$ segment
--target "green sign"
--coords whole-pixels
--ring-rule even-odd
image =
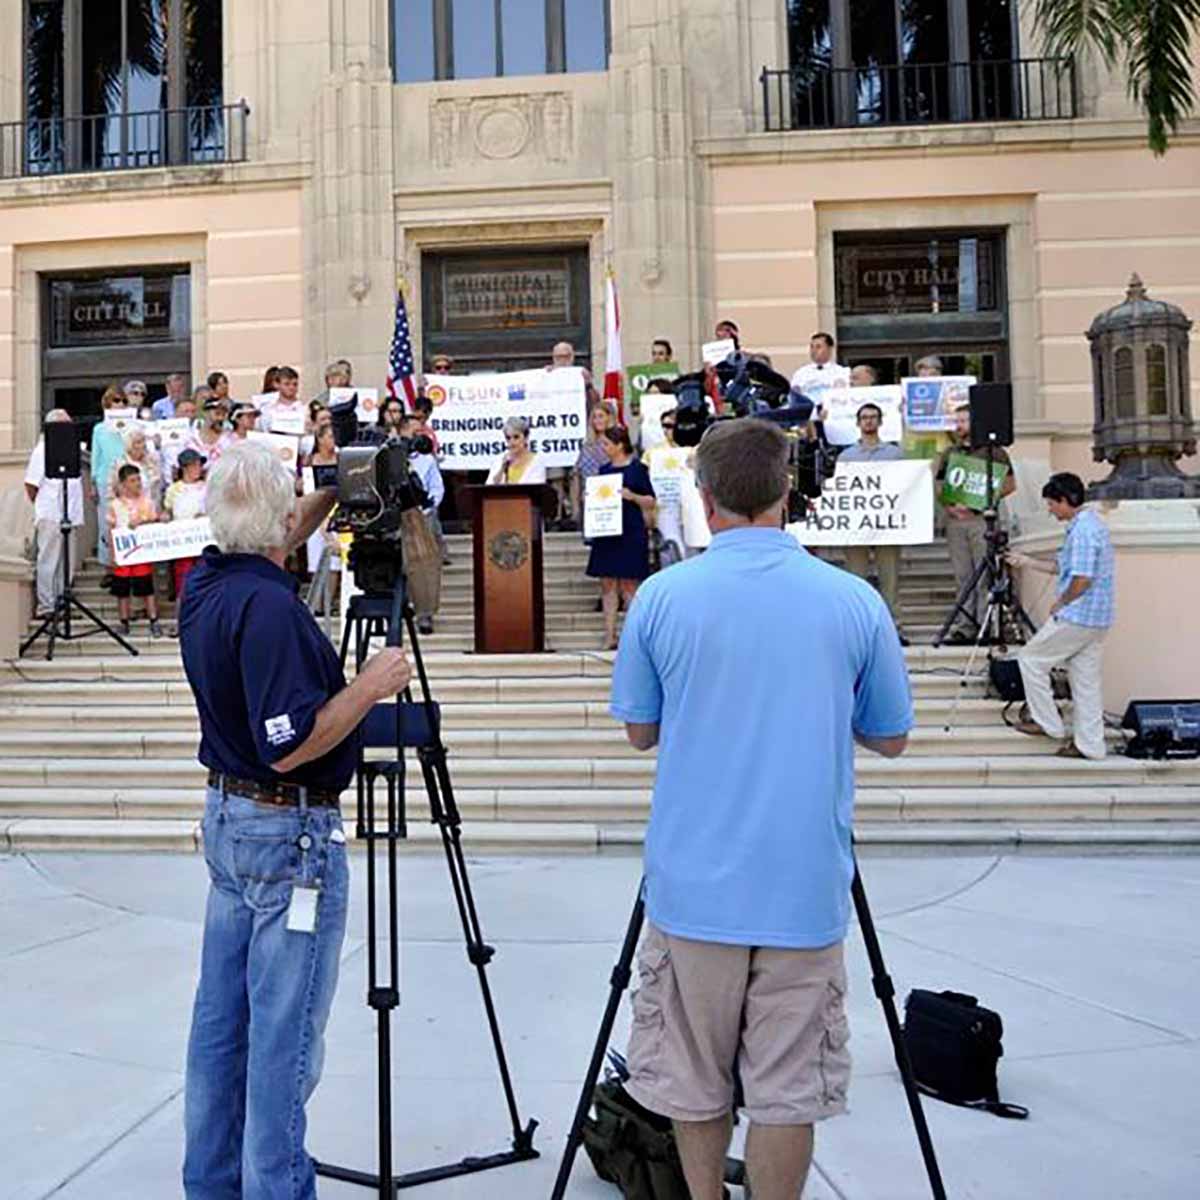
[[[987,506],[987,460],[962,453],[953,453],[947,457],[941,497],[942,503],[947,506],[960,505],[981,513]],[[1005,462],[995,461],[992,468],[993,488],[993,501],[998,500],[1003,483],[1010,468]]]
[[[664,363],[649,363],[630,366],[626,369],[628,388],[626,399],[630,402],[632,412],[636,415],[640,415],[640,401],[651,380],[659,378],[675,379],[681,372],[677,363],[666,362]]]

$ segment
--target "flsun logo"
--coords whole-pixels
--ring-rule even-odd
[[[435,406],[443,405],[447,399],[447,393],[445,388],[439,384],[429,384],[426,389],[426,395],[430,402]]]
[[[510,384],[507,389],[508,400],[513,401],[522,401],[526,399],[526,386],[523,384]]]

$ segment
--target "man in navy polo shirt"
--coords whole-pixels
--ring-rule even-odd
[[[719,1200],[730,1131],[734,1063],[739,1065],[750,1123],[746,1158],[755,1200],[793,1200],[801,1194],[812,1155],[814,1123],[844,1110],[850,1070],[842,946],[849,923],[856,743],[889,757],[903,753],[914,716],[903,652],[886,604],[868,583],[812,556],[781,528],[787,489],[787,438],[774,424],[745,418],[713,427],[696,450],[696,475],[713,541],[703,555],[655,575],[640,588],[621,639],[610,706],[638,750],[659,746],[657,775],[645,848],[647,928],[639,960],[641,983],[634,1001],[627,1090],[645,1107],[672,1119],[692,1200]]]
[[[338,797],[351,781],[356,760],[356,730],[372,705],[393,697],[407,685],[411,671],[402,650],[380,650],[347,687],[337,655],[297,595],[296,584],[282,568],[287,555],[322,523],[333,504],[333,495],[322,491],[297,502],[293,477],[267,447],[242,442],[222,456],[208,482],[207,505],[216,547],[209,547],[187,582],[179,623],[184,666],[196,699],[201,725],[200,761],[209,771],[203,835],[211,882],[187,1064],[183,1182],[187,1200],[312,1200],[316,1195],[313,1164],[305,1150],[305,1105],[321,1074],[324,1027],[331,1008],[346,920],[348,872]]]

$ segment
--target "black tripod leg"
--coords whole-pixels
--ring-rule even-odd
[[[929,1180],[934,1200],[946,1200],[946,1194],[930,1133],[927,1124],[894,1000],[895,988],[886,967],[856,860],[852,888],[852,895],[872,974],[873,989],[881,1004],[892,1043],[897,1067],[901,1077]]]
[[[954,605],[933,642],[933,646],[941,646],[960,613],[967,618],[978,628],[979,622],[974,613],[966,605],[973,595],[987,566],[986,555],[977,565],[968,581],[961,588]]]
[[[87,606],[76,598],[73,593],[68,593],[67,600],[68,605],[78,609],[82,614],[95,623],[98,628],[119,644],[132,656],[138,656],[140,652],[121,635],[109,625]]]
[[[23,657],[29,649],[48,629],[57,619],[57,609],[44,619],[38,627],[19,647],[19,656]],[[52,643],[51,652],[48,657],[52,658]]]
[[[570,1130],[550,1200],[563,1200],[575,1159],[581,1143],[583,1127],[592,1103],[592,1097],[602,1069],[605,1056],[624,992],[628,989],[632,976],[632,967],[644,921],[643,888],[640,884],[619,956],[610,977],[610,992]]]

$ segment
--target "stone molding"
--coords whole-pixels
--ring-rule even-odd
[[[563,90],[437,98],[429,104],[429,141],[434,166],[445,171],[476,163],[528,158],[547,163],[563,163],[573,158],[575,146],[575,118],[573,93]]]
[[[1090,505],[1106,522],[1114,548],[1177,553],[1182,550],[1200,551],[1200,504],[1190,500],[1164,500],[1132,501],[1128,500]],[[1043,513],[1027,532],[1012,538],[1012,548],[1040,557],[1049,557],[1057,551],[1065,535],[1065,526]]]

